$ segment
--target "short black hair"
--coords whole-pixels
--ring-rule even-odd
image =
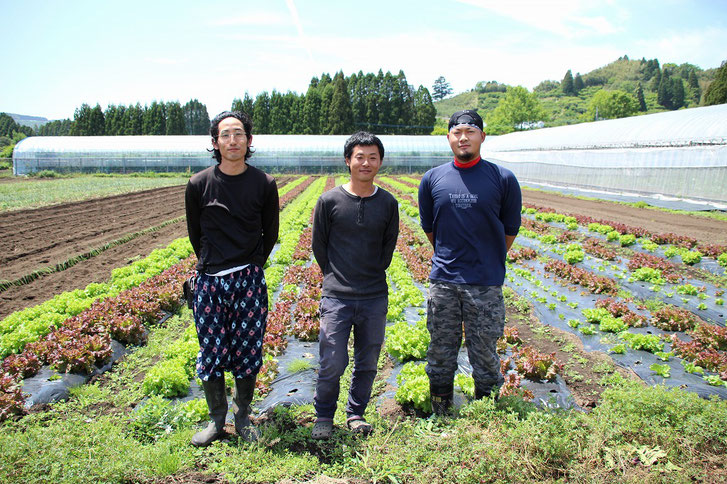
[[[344,148],[344,157],[347,161],[351,157],[353,150],[356,146],[377,146],[382,161],[384,157],[384,148],[380,139],[372,133],[364,131],[359,131],[350,136],[345,143]]]
[[[216,142],[218,138],[219,132],[218,126],[222,120],[231,117],[239,120],[243,125],[247,137],[249,138],[252,134],[253,125],[252,120],[247,114],[241,111],[225,111],[216,116],[211,121],[209,133],[213,140]],[[211,151],[219,164],[221,161],[221,154],[219,150],[213,147]],[[246,161],[251,157],[255,150],[251,146],[246,149],[245,160]]]

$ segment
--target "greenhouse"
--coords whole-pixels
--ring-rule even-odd
[[[154,171],[161,172],[198,171],[216,162],[207,150],[211,148],[209,136],[116,136],[112,137],[29,137],[17,144],[13,156],[13,171],[18,176],[44,170],[60,172],[115,172]],[[328,173],[344,171],[343,150],[347,135],[254,135],[252,145],[255,151],[249,163],[271,173]],[[385,148],[384,169],[393,172],[417,173],[451,160],[451,152],[443,136],[405,136],[381,135],[381,139]]]
[[[711,202],[727,206],[727,104],[610,120],[488,137],[483,146],[483,156],[512,170],[524,184],[599,190]],[[209,152],[209,136],[120,136],[116,137],[29,137],[17,144],[13,156],[13,174],[22,175],[44,170],[67,172],[197,171],[214,163]],[[253,146],[256,151],[250,163],[272,173],[328,173],[345,171],[342,154],[346,136],[304,135],[254,135]],[[383,170],[396,173],[420,173],[451,159],[451,152],[444,136],[390,136],[380,136],[386,150]]]
[[[515,133],[488,139],[483,146],[483,156],[512,170],[522,182],[550,187],[571,187],[715,202],[724,205],[727,199],[727,104],[647,115]]]

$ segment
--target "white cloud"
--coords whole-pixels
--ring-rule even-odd
[[[602,15],[594,16],[587,15],[587,11],[597,11],[602,5],[601,1],[581,2],[574,0],[557,0],[553,1],[531,0],[455,0],[461,3],[477,7],[511,19],[517,22],[566,38],[572,38],[595,34],[610,34],[620,30]]]

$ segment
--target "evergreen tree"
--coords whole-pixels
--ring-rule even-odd
[[[378,113],[377,119],[372,122],[376,125],[375,129],[379,132],[385,134],[390,134],[395,130],[392,125],[396,122],[392,118],[392,107],[391,101],[395,84],[392,76],[389,71],[384,75],[381,69],[377,77],[378,85],[376,105],[377,103]]]
[[[104,112],[105,124],[105,134],[108,136],[115,136],[119,135],[118,125],[120,121],[119,119],[119,107],[112,104],[109,104]]]
[[[194,135],[204,135],[209,134],[210,124],[210,118],[206,106],[196,99],[192,99],[184,105],[183,109],[184,111],[185,127],[187,134]]]
[[[661,83],[662,77],[662,72],[660,69],[656,69],[653,75],[650,80],[649,87],[651,91],[658,92],[659,87]]]
[[[312,82],[306,94],[303,109],[303,127],[302,134],[321,134],[320,123],[321,97],[319,90]]]
[[[639,111],[641,112],[645,112],[647,111],[647,107],[644,96],[643,89],[641,82],[639,82],[637,86],[636,94],[636,98],[639,106]]]
[[[166,122],[165,126],[167,135],[186,135],[187,133],[185,123],[184,111],[181,104],[177,101],[167,103],[166,108]]]
[[[253,111],[254,111],[253,118],[253,124],[255,128],[255,132],[258,134],[271,134],[270,118],[271,108],[270,101],[270,97],[266,91],[264,91],[257,95],[255,101]]]
[[[87,136],[91,135],[91,108],[88,104],[84,103],[74,111],[74,118],[71,131],[71,135],[76,136]]]
[[[704,102],[705,105],[714,105],[727,103],[727,61],[725,61],[718,70],[713,81],[709,85],[705,91]]]
[[[90,120],[89,124],[90,130],[89,135],[96,136],[103,136],[105,133],[105,120],[102,108],[97,104],[90,112]]]
[[[124,130],[123,134],[128,135],[141,135],[143,127],[143,119],[144,109],[138,102],[137,104],[128,106],[124,114]]]
[[[18,131],[19,126],[11,116],[5,113],[0,113],[0,136],[11,138],[14,132]],[[76,111],[78,112],[78,108]]]
[[[70,119],[65,119],[61,120],[54,120],[46,123],[38,128],[37,133],[40,136],[65,136],[69,135],[72,123]],[[1,120],[0,124],[2,124]]]
[[[415,93],[413,86],[409,85],[404,73],[401,69],[396,78],[396,86],[395,99],[397,102],[392,111],[395,122],[399,127],[395,132],[398,134],[413,134],[413,122],[415,113],[414,106],[414,97]]]
[[[343,74],[339,75],[337,74],[333,82],[333,91],[328,114],[328,134],[349,134],[353,129],[353,117],[348,90]]]
[[[274,134],[288,134],[288,123],[290,115],[290,108],[286,105],[286,101],[285,97],[274,89],[270,96],[270,114],[269,133]]]
[[[453,93],[453,91],[449,84],[443,76],[439,76],[434,82],[433,87],[432,96],[435,101],[440,101],[448,96]]]
[[[570,96],[575,95],[574,84],[574,80],[570,68],[566,73],[561,83],[562,90],[564,94]]]
[[[414,134],[429,134],[432,132],[436,118],[436,109],[433,104],[431,96],[427,88],[420,85],[415,94],[414,99],[414,109],[415,113],[414,120]]]
[[[237,111],[242,111],[242,102],[243,101],[238,98],[234,98],[230,110],[234,112]]]
[[[690,92],[690,98],[694,104],[698,104],[701,97],[701,91],[698,80],[697,75],[693,69],[689,74],[688,81],[688,85]]]
[[[672,84],[671,79],[667,70],[665,70],[662,75],[660,82],[657,89],[657,103],[662,106],[668,109],[672,109],[673,104],[672,103]]]
[[[360,70],[357,76],[352,75],[348,82],[350,92],[352,111],[353,122],[356,129],[362,129],[369,130],[366,115],[366,98],[367,94],[366,85],[366,78]]]
[[[677,110],[685,105],[685,91],[682,79],[678,77],[672,77],[671,80],[672,105],[672,109]]]
[[[164,108],[164,104],[156,101],[153,101],[151,105],[145,108],[142,119],[142,135],[164,135],[166,132],[166,117]]]
[[[574,79],[574,90],[575,94],[578,94],[585,86],[584,82],[580,74],[581,73],[577,73]]]
[[[319,118],[320,134],[332,134],[328,131],[329,127],[329,111],[332,101],[334,90],[333,83],[329,82],[323,86],[321,93],[321,105],[319,113]]]
[[[298,95],[292,92],[289,92],[285,95],[290,99],[289,103],[291,107],[290,110],[290,134],[303,134],[305,126],[303,116],[303,110],[305,102],[305,95]]]
[[[254,102],[250,95],[246,91],[241,104],[241,111],[243,112],[252,118],[254,111]]]
[[[374,126],[378,121],[378,92],[379,78],[372,73],[367,73],[365,77],[365,88],[366,92],[365,97],[365,129],[371,132],[375,131]],[[383,74],[380,70],[381,76],[381,80],[383,80]]]

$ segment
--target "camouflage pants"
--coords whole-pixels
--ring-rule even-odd
[[[505,383],[500,371],[500,359],[496,349],[497,339],[503,335],[505,319],[505,307],[501,286],[481,286],[430,281],[427,314],[427,327],[432,338],[428,348],[426,372],[432,385],[438,387],[451,387],[457,367],[457,357],[461,345],[463,324],[468,355],[472,368],[476,387],[487,393],[493,388]]]

